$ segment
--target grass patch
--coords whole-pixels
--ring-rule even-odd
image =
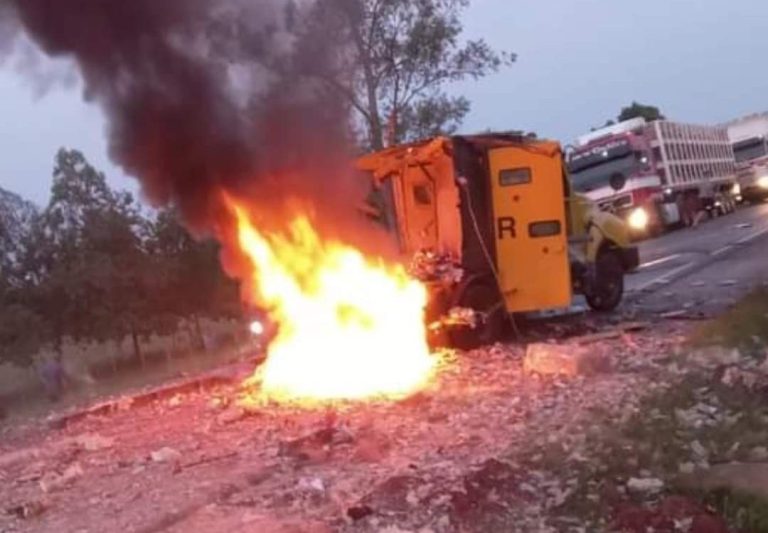
[[[559,472],[564,477],[578,480],[578,488],[556,512],[560,516],[576,517],[592,525],[606,524],[612,513],[611,500],[615,501],[616,488],[623,487],[629,478],[650,476],[664,480],[667,488],[665,494],[684,494],[704,503],[728,521],[735,531],[768,532],[768,502],[758,496],[731,490],[693,491],[676,483],[682,465],[695,465],[705,460],[712,464],[749,461],[752,449],[768,442],[768,405],[760,395],[740,388],[728,388],[706,373],[692,372],[670,387],[645,399],[626,423],[616,425],[609,419],[597,421],[603,428],[592,433],[587,438],[588,462],[570,463],[556,447],[545,447],[526,465],[547,472]],[[695,449],[699,446],[706,450],[707,457],[697,457]],[[644,498],[629,494],[629,499],[641,504]],[[685,420],[693,412],[694,420]]]
[[[768,287],[763,286],[755,290],[742,300],[732,309],[720,317],[701,326],[694,334],[690,340],[693,347],[716,344],[733,348],[739,348],[751,353],[763,350],[768,343]]]
[[[53,412],[57,412],[97,402],[112,397],[133,393],[148,388],[161,385],[172,380],[201,374],[215,369],[224,364],[242,360],[244,355],[251,353],[239,346],[191,352],[168,359],[159,357],[148,357],[146,367],[142,367],[137,364],[129,368],[105,375],[89,383],[77,381],[69,381],[62,398],[58,403],[50,403],[39,386],[4,397],[7,419],[3,422],[12,424],[24,419],[32,419],[46,416]]]
[[[699,497],[710,507],[718,510],[721,514],[735,530],[754,533],[768,533],[768,502],[757,496],[729,489],[718,489],[704,493],[699,493]]]

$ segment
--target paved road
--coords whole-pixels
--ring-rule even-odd
[[[628,300],[631,306],[657,310],[666,310],[682,307],[702,309],[736,298],[757,283],[768,281],[768,203],[757,206],[745,207],[734,214],[704,222],[696,228],[672,232],[661,237],[641,243],[640,248],[642,264],[638,272],[627,278]]]

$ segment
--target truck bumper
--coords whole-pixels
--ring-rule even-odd
[[[622,262],[626,273],[627,272],[631,272],[637,270],[640,264],[639,251],[638,247],[633,246],[624,248],[621,250],[622,258]]]
[[[768,189],[756,186],[750,186],[742,189],[742,198],[747,201],[752,202],[758,202],[763,200],[768,199]]]

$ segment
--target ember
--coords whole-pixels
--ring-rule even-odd
[[[239,246],[251,262],[252,270],[250,282],[254,294],[248,295],[269,308],[273,319],[279,324],[279,332],[269,348],[267,361],[248,383],[260,386],[261,394],[272,400],[306,402],[336,400],[355,400],[377,397],[398,398],[421,389],[432,377],[436,363],[428,348],[424,318],[427,295],[425,287],[409,276],[403,267],[365,256],[356,249],[337,241],[322,239],[306,216],[296,215],[285,233],[261,232],[254,224],[248,211],[242,204],[230,199],[228,203],[237,221]]]

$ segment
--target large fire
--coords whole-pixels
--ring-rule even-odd
[[[251,286],[258,300],[269,308],[280,329],[268,350],[268,357],[253,380],[260,384],[260,393],[268,398],[280,401],[354,400],[379,397],[400,397],[421,389],[432,376],[436,363],[428,348],[424,318],[427,296],[425,287],[410,277],[402,266],[386,264],[383,260],[369,258],[356,249],[337,241],[322,239],[306,216],[296,216],[285,233],[262,232],[257,228],[243,205],[230,199],[229,203],[237,222],[239,246],[252,263]]]

